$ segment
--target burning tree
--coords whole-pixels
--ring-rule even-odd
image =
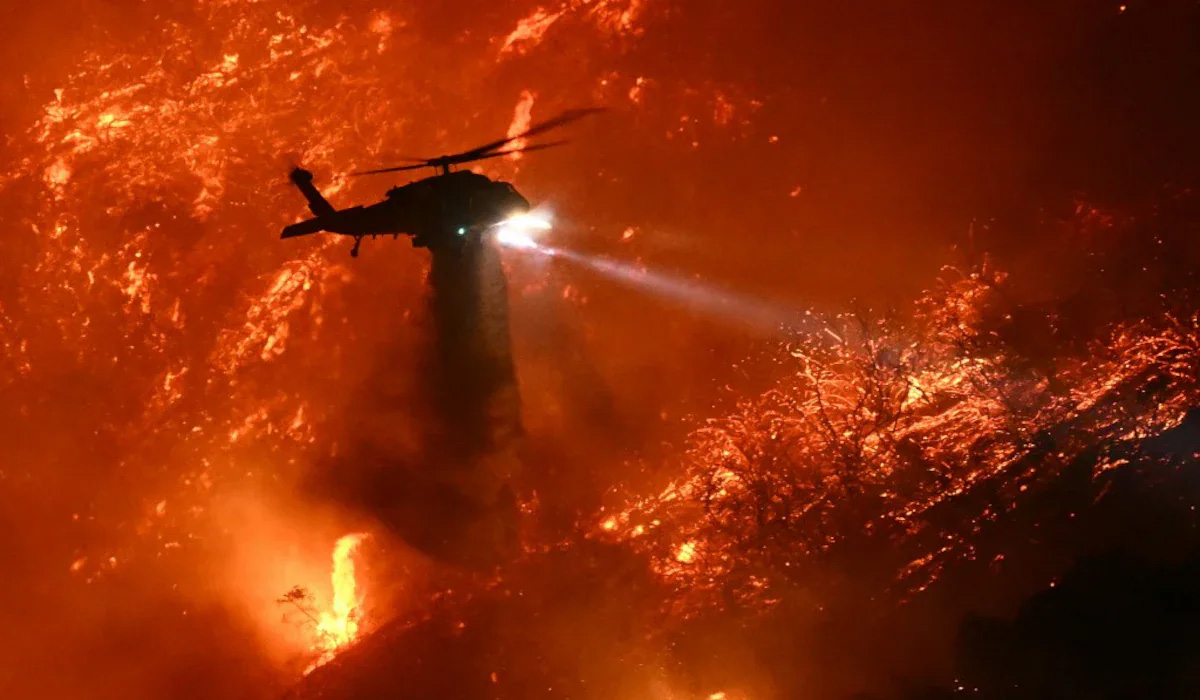
[[[987,523],[1006,517],[1041,486],[1060,478],[1076,460],[1086,460],[1095,474],[1130,463],[1129,451],[1179,425],[1200,397],[1200,316],[1181,302],[1166,303],[1154,316],[1113,324],[1074,352],[1066,348],[1051,358],[1031,358],[1010,340],[1015,316],[1029,312],[1013,302],[1006,275],[985,264],[967,274],[948,269],[943,283],[922,298],[909,320],[848,315],[831,320],[824,331],[798,338],[786,347],[788,373],[773,389],[740,404],[731,415],[709,421],[692,435],[677,477],[661,491],[601,520],[597,529],[651,555],[657,572],[674,586],[673,604],[688,610],[732,603],[774,604],[793,586],[819,587],[813,576],[831,567],[861,566],[865,560],[878,572],[894,572],[896,592],[924,590],[953,559],[982,557],[973,541]],[[1053,330],[1056,314],[1047,311],[1046,328]]]

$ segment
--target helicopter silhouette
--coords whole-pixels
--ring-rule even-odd
[[[530,204],[510,183],[494,180],[469,170],[453,170],[454,166],[507,155],[542,150],[567,143],[562,141],[507,148],[512,143],[562,126],[603,110],[599,108],[586,108],[567,111],[551,119],[535,124],[522,133],[455,154],[423,159],[409,159],[411,164],[352,173],[356,176],[414,170],[430,167],[440,170],[438,174],[388,190],[382,202],[336,210],[314,186],[312,173],[300,167],[294,168],[288,176],[306,198],[315,217],[283,228],[281,238],[285,239],[325,232],[354,237],[351,256],[357,257],[363,237],[410,235],[414,247],[423,247],[435,252],[460,250],[498,224],[528,212]]]

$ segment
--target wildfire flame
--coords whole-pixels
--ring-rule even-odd
[[[352,533],[339,538],[335,544],[332,555],[333,570],[331,578],[333,593],[330,609],[320,612],[316,628],[317,639],[312,650],[320,654],[304,672],[309,672],[333,659],[339,652],[356,641],[360,636],[363,596],[357,581],[354,555],[363,541],[369,536],[365,533]]]
[[[523,91],[515,108],[512,121],[506,135],[510,138],[515,137],[527,130],[531,123],[535,96],[533,92],[529,90]],[[510,146],[514,149],[526,148],[527,140],[522,138],[514,140]],[[518,160],[524,155],[518,151],[508,156],[512,160]]]

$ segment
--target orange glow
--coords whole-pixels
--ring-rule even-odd
[[[986,529],[1034,501],[1068,468],[1099,483],[1138,468],[1137,446],[1174,429],[1200,401],[1200,317],[1169,294],[1158,307],[1058,342],[1075,328],[1054,313],[1024,312],[1054,329],[1038,363],[998,340],[1012,281],[988,262],[936,274],[941,249],[914,232],[957,230],[994,175],[957,187],[960,170],[986,170],[991,147],[1041,177],[1029,149],[988,134],[986,153],[967,152],[978,116],[991,128],[1036,121],[990,109],[1003,101],[960,91],[1049,84],[946,59],[968,44],[983,54],[1008,43],[954,40],[895,68],[862,64],[922,45],[935,26],[878,45],[898,17],[836,22],[837,3],[813,11],[797,3],[749,3],[712,12],[665,0],[532,0],[441,12],[436,4],[209,0],[138,4],[82,0],[88,40],[35,36],[40,65],[21,65],[4,86],[0,214],[7,236],[0,274],[0,426],[6,521],[20,523],[12,600],[34,600],[0,652],[18,669],[13,697],[36,696],[62,657],[90,661],[48,697],[171,697],[192,668],[216,669],[195,696],[266,698],[293,682],[315,683],[374,644],[370,635],[444,615],[471,645],[493,630],[476,616],[492,602],[538,601],[540,576],[569,594],[542,619],[510,614],[554,650],[560,628],[586,643],[589,679],[615,677],[609,696],[730,700],[804,695],[761,691],[731,674],[687,679],[669,693],[628,691],[622,673],[692,672],[684,658],[625,663],[701,617],[794,611],[789,595],[826,602],[813,579],[867,541],[872,580],[845,587],[881,606],[948,582],[956,561],[1020,564],[1019,552],[983,551]],[[656,269],[812,312],[799,330],[752,332],[640,292],[517,248],[504,250],[521,412],[520,447],[488,464],[488,477],[421,459],[431,443],[459,448],[457,426],[430,426],[429,256],[403,240],[369,241],[357,261],[335,235],[280,242],[279,228],[310,215],[286,172],[303,165],[335,208],[371,203],[429,169],[365,179],[350,173],[522,133],[540,116],[583,105],[610,111],[559,150],[484,161],[477,168],[562,217],[544,242],[653,273]],[[521,561],[481,573],[449,570],[429,543],[388,528],[373,507],[407,525],[420,514],[368,490],[381,473],[428,497],[426,524],[448,538],[518,541]],[[501,652],[473,667],[505,698],[537,680],[529,658]],[[809,14],[834,28],[827,41],[863,25],[881,33],[831,61],[819,41],[799,40]],[[878,321],[824,311],[855,297],[869,306],[882,295],[897,315]],[[953,89],[925,114],[909,81],[933,74]],[[1149,10],[1133,3],[1095,8],[1107,25],[1137,24]],[[1123,227],[1123,217],[1082,203],[1077,213],[1107,236]],[[619,573],[600,607],[587,586]],[[514,532],[491,527],[493,514],[516,511]],[[302,610],[277,599],[288,588],[304,594]],[[130,651],[127,630],[145,631],[145,647]],[[583,688],[559,688],[550,694],[594,700]],[[788,35],[758,42],[769,24]],[[1069,247],[1090,256],[1090,238]],[[1084,522],[1087,499],[1071,503]]]

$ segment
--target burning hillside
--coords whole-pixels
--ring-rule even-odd
[[[694,433],[683,465],[685,476],[653,496],[599,522],[598,531],[648,550],[681,598],[703,606],[733,600],[774,603],[782,588],[811,580],[810,562],[849,552],[861,557],[864,540],[886,548],[872,565],[896,569],[899,592],[923,591],[955,557],[1005,559],[1005,551],[980,551],[972,538],[991,522],[1008,520],[1030,493],[1082,466],[1101,474],[1129,464],[1144,442],[1177,428],[1200,403],[1200,316],[1186,305],[1107,329],[1073,353],[1053,357],[1040,367],[1006,347],[998,331],[1020,310],[1006,307],[1004,276],[986,268],[951,280],[921,302],[922,311],[909,328],[881,320],[846,318],[831,322],[825,333],[801,338],[787,348],[791,374],[781,385]]]
[[[175,0],[136,4],[54,2],[18,7],[1,43],[0,310],[0,517],[4,558],[0,688],[5,696],[59,698],[349,697],[367,691],[434,696],[769,700],[883,687],[897,670],[945,672],[947,637],[967,607],[1001,611],[1054,578],[1088,547],[1160,537],[1189,543],[1200,366],[1197,248],[1191,102],[1169,97],[1195,64],[1191,5],[1022,12],[990,0],[968,8],[653,0],[458,2]],[[278,231],[307,214],[286,176],[293,166],[309,167],[336,208],[378,200],[389,183],[350,179],[350,171],[467,148],[581,104],[609,107],[561,150],[478,165],[555,212],[557,257],[512,248],[486,260],[485,298],[454,299],[460,277],[402,242],[367,240],[355,261],[337,240],[280,241]],[[463,306],[481,310],[457,366],[493,366],[487,392],[441,381]],[[1093,81],[1091,53],[1116,46],[1136,59]],[[1117,205],[1061,207],[1077,189],[1100,191]],[[969,260],[938,273],[953,239]],[[979,262],[974,247],[998,249],[1000,262]],[[481,542],[511,555],[498,567]]]
[[[796,693],[831,692],[814,667],[828,652],[811,648],[787,670],[756,665],[825,632],[840,649],[845,633],[827,629],[844,617],[875,619],[875,625],[913,624],[923,599],[985,602],[987,595],[954,593],[962,582],[1057,575],[1055,566],[1036,563],[1044,551],[1128,544],[1164,525],[1119,523],[1114,512],[1146,498],[1181,521],[1165,527],[1195,529],[1197,493],[1187,477],[1200,457],[1200,312],[1181,298],[1194,298],[1194,286],[1178,287],[1176,301],[1125,299],[1159,307],[1141,319],[1096,325],[1094,337],[1066,339],[1063,328],[1080,322],[1066,306],[1031,309],[1011,301],[1016,290],[1005,275],[985,266],[968,275],[952,270],[907,319],[829,318],[823,330],[797,335],[782,351],[783,378],[776,386],[690,434],[687,451],[667,469],[668,485],[643,497],[627,486],[613,488],[613,506],[585,520],[572,537],[528,546],[525,557],[493,582],[393,623],[299,691],[297,697],[370,697],[399,691],[466,697],[714,697],[730,688],[753,697],[789,697]],[[1013,321],[1029,312],[1042,316],[1042,338]],[[1056,346],[1056,354],[1034,358],[1018,349],[1031,343]],[[1166,548],[1179,553],[1196,543],[1194,533]]]

